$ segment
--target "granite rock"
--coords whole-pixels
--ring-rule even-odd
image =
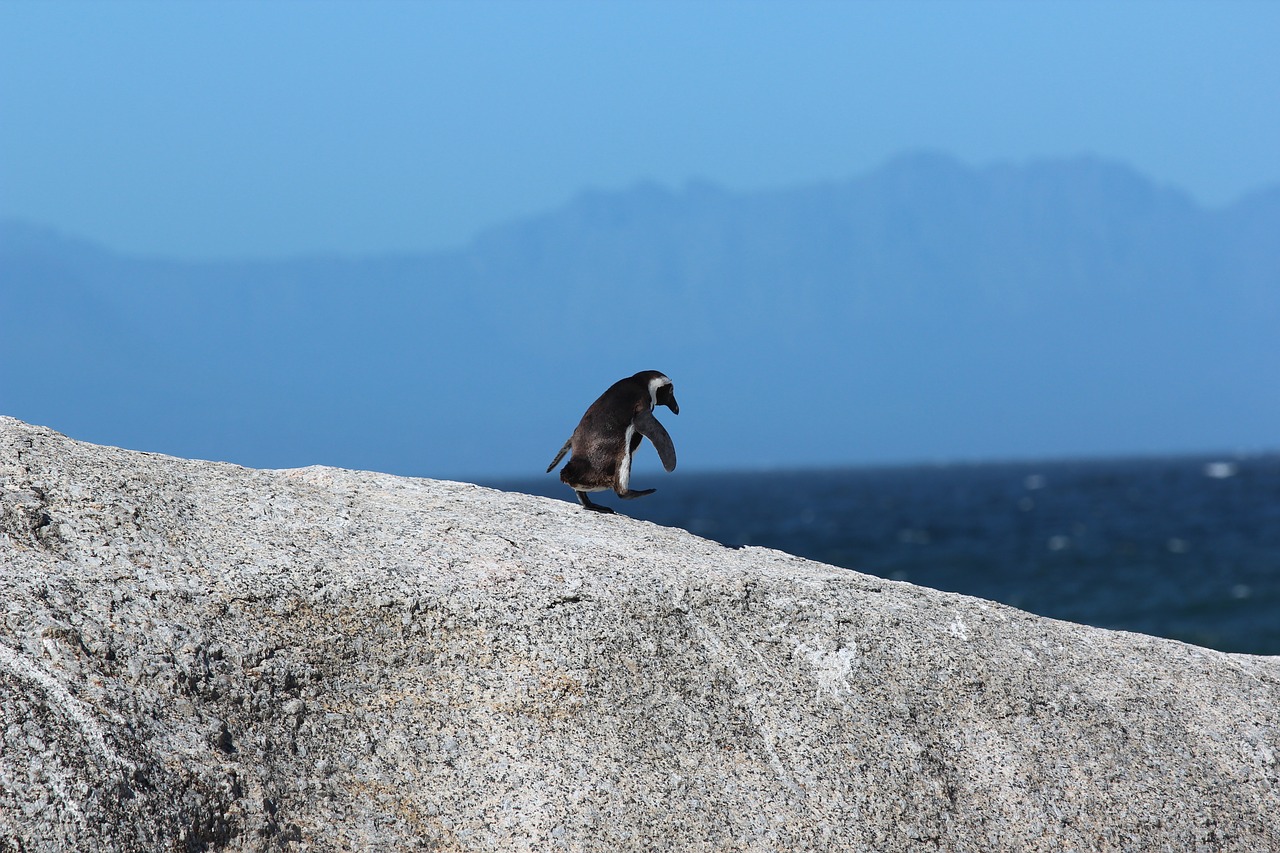
[[[679,530],[582,511],[577,505],[461,484],[325,468],[265,471],[96,446],[0,417],[0,848],[7,850],[866,850],[871,851],[1280,850],[1280,659],[1225,654],[1167,640],[1052,621],[990,602],[892,582],[758,548],[729,549]]]

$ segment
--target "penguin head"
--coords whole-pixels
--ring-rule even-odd
[[[679,407],[674,395],[673,383],[667,376],[658,371],[649,370],[636,374],[634,378],[646,383],[650,392],[651,408],[655,408],[659,405],[665,405],[675,414],[679,415]]]
[[[674,414],[679,414],[679,407],[674,395],[673,385],[668,379],[666,384],[659,386],[654,397],[655,405],[664,405],[671,409]]]

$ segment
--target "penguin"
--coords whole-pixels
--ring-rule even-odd
[[[587,493],[612,488],[621,498],[632,499],[651,494],[656,489],[632,490],[630,484],[632,456],[645,436],[654,446],[666,471],[671,472],[676,468],[676,453],[669,434],[652,413],[657,405],[665,405],[676,415],[680,411],[674,395],[672,381],[659,371],[647,370],[615,382],[587,409],[573,433],[547,468],[547,473],[551,472],[569,450],[573,450],[570,460],[560,472],[560,480],[573,489],[585,509],[612,514],[612,509],[592,502]]]

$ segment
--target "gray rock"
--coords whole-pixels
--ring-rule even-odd
[[[0,846],[7,850],[309,849],[578,850],[1280,850],[1280,659],[1228,655],[1175,642],[1048,620],[985,601],[891,582],[757,548],[727,549],[679,530],[583,511],[571,504],[453,483],[323,468],[266,472],[94,446],[10,419],[0,419],[0,701]]]

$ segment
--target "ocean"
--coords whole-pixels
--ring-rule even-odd
[[[730,546],[759,545],[870,574],[997,601],[1040,615],[1097,626],[1153,634],[1224,651],[1280,655],[1280,455],[1263,455],[941,465],[743,473],[637,473],[632,488],[657,487],[657,494],[627,502],[607,492],[592,496],[626,515],[680,528]],[[542,478],[488,483],[502,489],[576,500],[553,472]]]

